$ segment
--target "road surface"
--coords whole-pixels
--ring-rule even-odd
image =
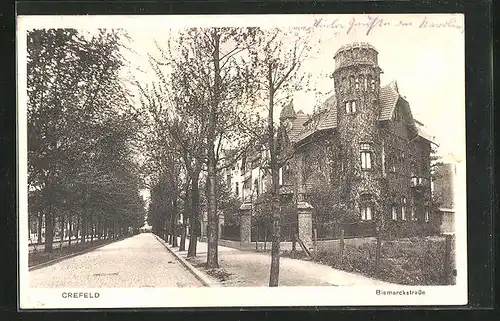
[[[96,288],[131,287],[135,288],[148,287],[160,288],[165,287],[200,287],[204,285],[182,266],[170,252],[150,233],[143,233],[102,247],[90,252],[67,259],[53,265],[38,269],[29,272],[29,281],[30,287],[39,288],[57,288],[61,287],[76,288]]]

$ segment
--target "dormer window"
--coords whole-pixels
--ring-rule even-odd
[[[357,111],[356,106],[356,101],[347,101],[345,104],[345,108],[346,114],[356,113],[355,112]]]

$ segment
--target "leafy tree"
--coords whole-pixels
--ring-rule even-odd
[[[58,219],[61,224],[61,234],[64,238],[64,221],[68,220],[72,229],[75,215],[82,225],[76,228],[85,242],[88,229],[92,240],[95,232],[103,229],[103,221],[115,226],[113,235],[124,234],[126,229],[137,219],[143,205],[138,193],[135,165],[132,160],[135,123],[135,112],[130,109],[129,96],[119,72],[126,63],[121,55],[123,33],[118,30],[100,30],[93,34],[84,34],[73,29],[44,29],[29,31],[28,36],[28,176],[30,208],[44,214],[46,225],[46,239],[45,250],[51,253],[53,246],[54,222]]]

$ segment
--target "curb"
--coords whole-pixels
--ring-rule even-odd
[[[204,273],[200,271],[185,259],[180,256],[167,245],[165,241],[158,237],[157,235],[153,234],[154,236],[185,268],[195,276],[195,278],[199,280],[205,287],[218,287],[222,286],[220,283],[214,280]]]
[[[46,267],[62,261],[79,255],[84,254],[110,244],[124,240],[127,238],[116,239],[115,241],[102,244],[91,247],[78,252],[72,253],[65,256],[61,257],[29,267],[27,271],[31,271]]]

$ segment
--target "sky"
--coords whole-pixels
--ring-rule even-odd
[[[319,38],[320,43],[315,45],[310,56],[303,63],[302,68],[311,74],[314,83],[312,92],[295,92],[293,99],[296,110],[302,109],[305,113],[312,113],[316,102],[314,90],[326,92],[333,90],[333,80],[329,78],[335,67],[333,56],[342,45],[353,42],[368,42],[378,50],[379,65],[382,69],[381,81],[384,86],[395,79],[401,94],[410,104],[414,117],[425,124],[428,133],[436,138],[439,153],[443,155],[452,154],[456,160],[465,160],[465,54],[464,50],[463,15],[379,15],[375,16],[361,15],[283,15],[270,19],[260,16],[244,19],[233,16],[222,18],[218,16],[208,17],[194,16],[180,20],[175,17],[152,19],[145,22],[144,18],[131,19],[125,27],[131,38],[135,53],[129,53],[128,58],[131,63],[134,76],[141,81],[150,82],[156,78],[150,69],[147,57],[148,53],[159,54],[155,42],[165,44],[171,29],[177,29],[187,26],[254,26],[286,28],[296,26],[314,26],[312,33],[313,42]]]

